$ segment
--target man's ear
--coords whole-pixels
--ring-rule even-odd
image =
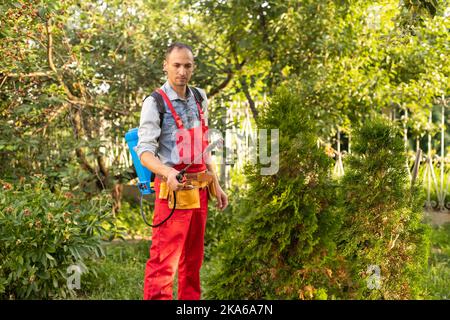
[[[164,60],[163,65],[163,71],[167,72],[167,62],[168,61]]]

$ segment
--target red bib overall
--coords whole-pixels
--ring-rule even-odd
[[[175,273],[178,266],[178,300],[199,300],[201,295],[200,282],[200,269],[203,261],[204,249],[204,237],[208,206],[208,194],[206,189],[200,189],[200,209],[176,209],[172,217],[159,227],[153,229],[152,242],[150,250],[150,257],[146,265],[144,283],[144,299],[173,299],[173,282]],[[180,161],[174,168],[180,170],[193,161],[196,156],[205,150],[208,144],[206,134],[208,129],[205,123],[204,114],[198,101],[197,106],[201,121],[201,127],[192,128],[188,130],[185,129],[181,120],[164,91],[160,89],[160,92],[170,110],[178,128],[176,139],[176,144]],[[157,224],[167,217],[171,212],[167,199],[159,199],[160,180],[156,177],[154,185],[156,196],[153,224]],[[206,170],[205,159],[201,159],[188,168],[187,172],[192,173]]]

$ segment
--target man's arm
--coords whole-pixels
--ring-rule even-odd
[[[214,184],[215,182],[216,187],[220,187],[220,185],[217,174],[216,170],[216,166],[214,162],[210,156],[210,161],[206,163],[207,169],[208,170],[211,175],[212,173],[213,179]]]
[[[218,178],[216,171],[216,166],[210,155],[209,156],[209,160],[206,164],[208,170],[213,176],[213,182],[215,186],[216,192],[217,206],[220,210],[224,210],[228,205],[228,198],[226,194],[221,187]]]
[[[216,166],[212,158],[210,152],[208,156],[208,161],[206,161],[206,165],[208,170],[213,176],[213,181],[216,191],[217,206],[220,210],[224,210],[228,205],[228,198],[226,194],[221,187],[219,181],[216,171]],[[205,124],[208,125],[208,106],[209,106],[207,97],[205,92],[203,89],[197,88],[202,96],[203,98],[202,108],[204,113],[206,122]]]
[[[135,150],[143,166],[147,168],[154,173],[162,176],[166,178],[170,188],[173,190],[178,190],[182,185],[176,179],[177,170],[163,164],[155,155],[158,145],[158,139],[161,133],[159,112],[155,101],[153,97],[150,96],[144,100],[141,113],[140,124],[138,131],[139,140]]]

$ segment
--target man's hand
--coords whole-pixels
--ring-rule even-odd
[[[183,188],[183,183],[177,182],[176,175],[180,172],[172,167],[167,166],[161,163],[160,159],[156,157],[153,153],[147,151],[142,153],[140,160],[143,166],[149,169],[150,171],[162,176],[166,179],[170,190],[174,191],[178,191],[182,186]]]
[[[177,191],[181,189],[184,185],[184,183],[177,182],[179,181],[177,180],[176,176],[180,172],[173,168],[172,167],[167,175],[167,183],[171,191]]]
[[[228,205],[228,198],[226,194],[222,189],[218,183],[216,185],[216,192],[217,206],[222,212]]]

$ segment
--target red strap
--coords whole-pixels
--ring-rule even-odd
[[[179,116],[176,112],[168,97],[165,92],[161,89],[159,89],[159,92],[165,101],[171,111],[172,114],[175,120],[178,129],[183,129],[184,127],[182,121]]]
[[[205,127],[205,119],[204,114],[200,105],[198,101],[196,100],[195,99],[196,103],[197,107],[198,107],[198,111],[200,116],[202,126]]]

